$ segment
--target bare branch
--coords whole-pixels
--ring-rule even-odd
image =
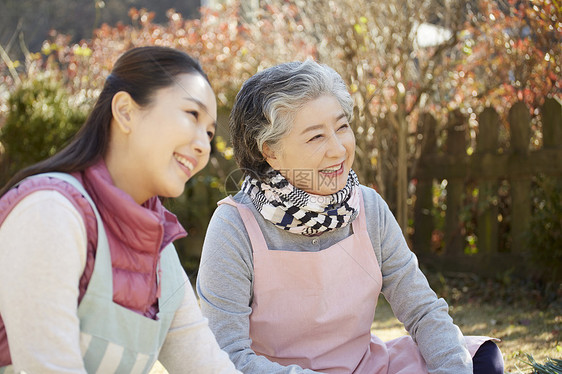
[[[12,61],[7,53],[1,44],[0,45],[0,57],[6,65],[12,77],[17,84],[21,84],[21,81],[14,67],[13,61]]]

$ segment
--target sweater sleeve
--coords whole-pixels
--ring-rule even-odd
[[[214,336],[209,328],[207,319],[203,317],[187,275],[184,274],[185,287],[184,298],[182,304],[176,313],[159,355],[159,360],[170,374],[182,373],[221,374],[228,374],[239,373],[225,352],[221,350]]]
[[[217,208],[209,224],[203,247],[197,282],[197,288],[203,313],[209,320],[209,324],[221,348],[226,351],[238,369],[246,374],[311,374],[316,372],[307,369],[303,369],[296,365],[282,366],[256,354],[251,348],[251,340],[249,336],[249,318],[252,310],[251,306],[253,283],[252,249],[249,238],[242,220],[236,208],[225,204]]]
[[[43,373],[86,373],[81,355],[79,337],[79,321],[77,313],[77,301],[79,293],[79,281],[85,265],[87,240],[86,230],[80,214],[68,199],[54,191],[38,191],[27,196],[15,206],[0,227],[0,313],[5,325],[14,372]]]
[[[472,361],[461,332],[448,313],[448,306],[444,299],[438,297],[431,288],[426,278],[419,268],[416,256],[409,248],[399,226],[384,200],[374,190],[363,188],[369,233],[380,264],[383,280],[382,293],[388,301],[395,315],[403,324],[418,346],[431,374],[460,373],[472,374]]]

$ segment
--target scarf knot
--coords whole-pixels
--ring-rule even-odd
[[[267,177],[264,182],[246,175],[241,190],[248,195],[256,208],[264,218],[278,227],[293,233],[311,236],[347,226],[357,215],[359,211],[359,184],[357,176],[354,171],[350,170],[345,187],[331,195],[317,195],[308,193],[294,186],[278,171],[272,169],[267,173]]]

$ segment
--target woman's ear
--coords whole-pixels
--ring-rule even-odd
[[[112,107],[112,114],[115,121],[119,130],[125,134],[129,134],[131,132],[132,126],[133,111],[135,110],[136,104],[130,95],[130,94],[124,91],[120,91],[113,95],[111,109]]]
[[[277,170],[278,168],[276,167],[278,159],[276,154],[274,150],[266,143],[264,143],[263,146],[262,153],[267,163],[273,168]]]

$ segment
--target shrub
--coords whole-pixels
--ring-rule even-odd
[[[539,269],[542,269],[549,274],[543,274],[546,278],[551,280],[562,279],[562,180],[550,177],[542,176],[536,177],[536,185],[533,191],[532,201],[533,205],[533,213],[531,217],[528,231],[526,233],[527,244],[531,250],[533,260],[537,264]]]
[[[22,168],[51,156],[63,147],[76,132],[85,120],[87,113],[86,105],[80,105],[72,99],[62,84],[53,77],[45,76],[38,76],[27,79],[16,89],[12,92],[8,99],[8,114],[4,125],[0,130],[0,140],[5,150],[3,161],[9,163],[6,170],[10,175]]]

